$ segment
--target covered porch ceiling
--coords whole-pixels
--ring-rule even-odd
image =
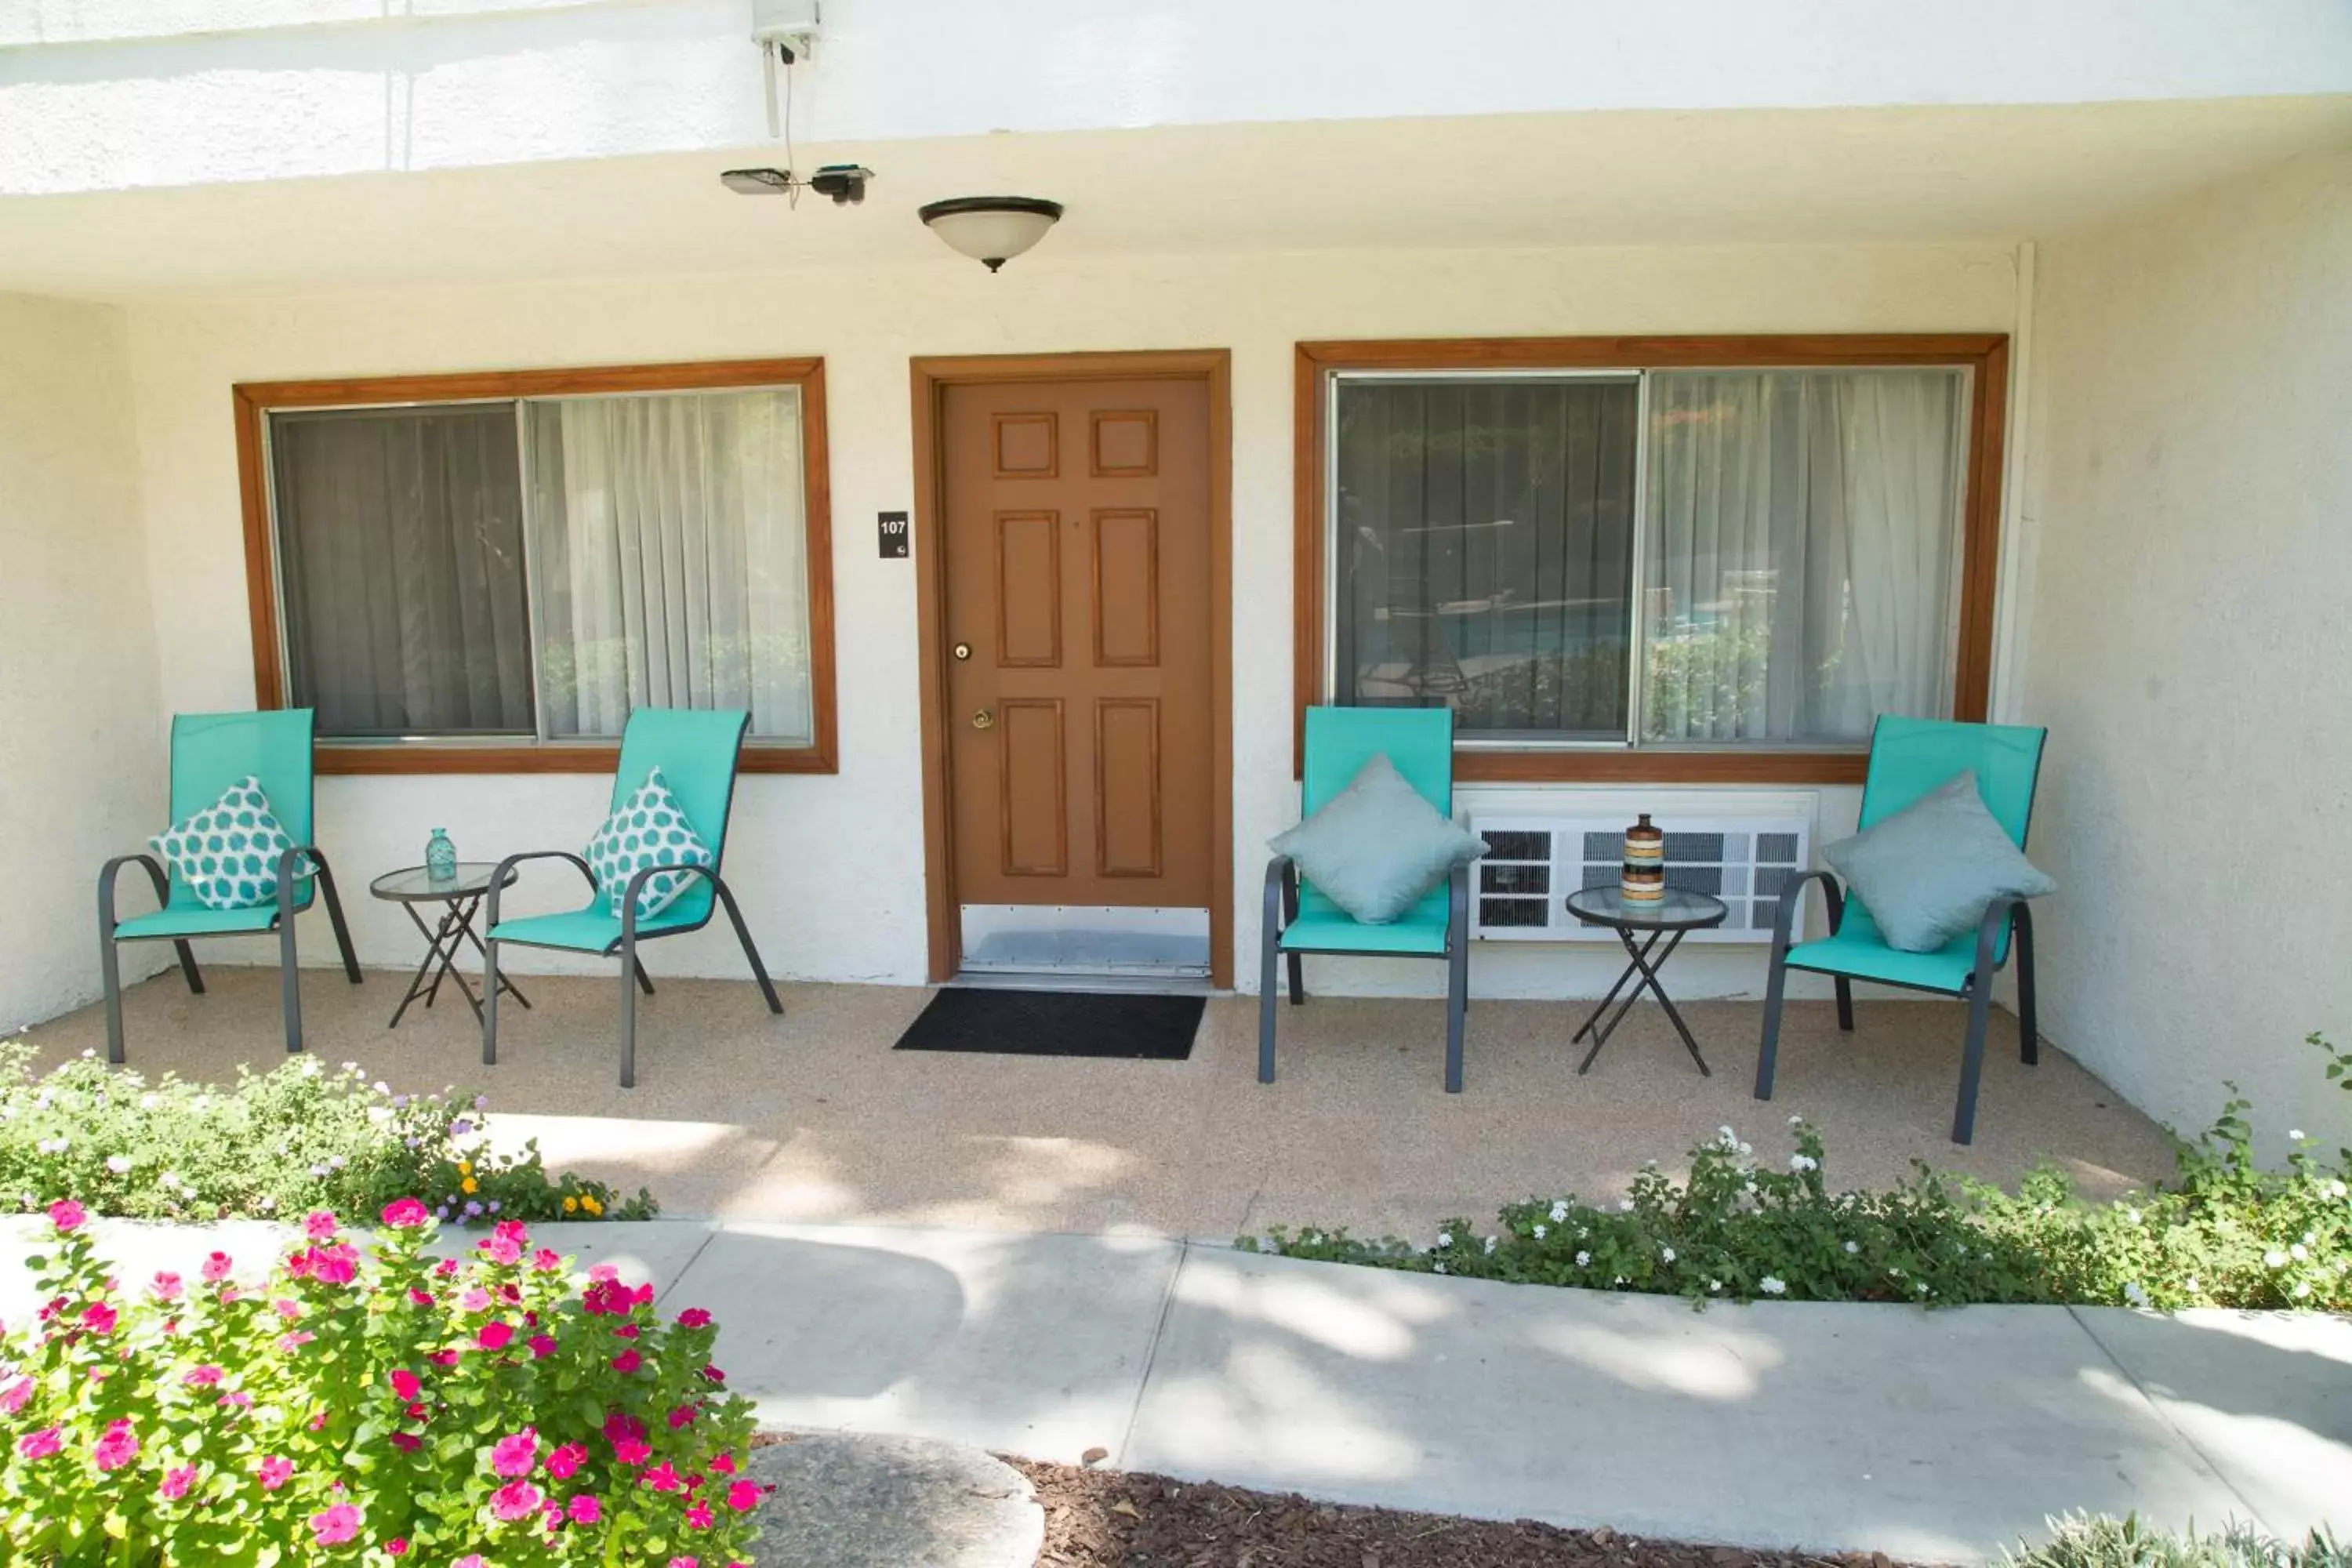
[[[940,196],[1011,191],[1064,201],[1068,216],[1040,254],[1058,260],[1136,253],[2005,241],[2077,231],[2312,150],[2352,143],[2352,96],[2140,103],[1812,110],[1645,111],[1327,121],[1019,134],[794,149],[802,173],[832,161],[870,162],[878,174],[863,206],[734,195],[717,182],[722,168],[787,162],[782,144],[594,161],[0,199],[0,290],[110,300],[241,289],[316,290],[432,282],[961,263],[921,230],[914,208]]]

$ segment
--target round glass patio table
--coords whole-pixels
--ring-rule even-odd
[[[1645,988],[1655,996],[1703,1075],[1712,1075],[1691,1033],[1659,982],[1658,972],[1688,931],[1721,925],[1729,910],[1721,899],[1685,889],[1669,889],[1656,900],[1628,900],[1618,885],[1605,885],[1572,892],[1566,898],[1567,911],[1584,924],[1612,929],[1628,954],[1628,966],[1572,1037],[1572,1043],[1591,1033],[1593,1045],[1577,1071],[1588,1072],[1604,1043]],[[1612,1016],[1603,1018],[1629,981],[1633,983]]]
[[[429,946],[388,1026],[396,1028],[407,1006],[421,996],[429,1009],[445,977],[453,982],[479,1020],[481,1010],[479,999],[454,963],[464,943],[470,942],[478,953],[485,950],[473,927],[475,917],[499,869],[497,862],[459,862],[449,878],[434,878],[425,866],[416,866],[385,873],[373,880],[368,890],[376,898],[400,904]],[[417,911],[417,906],[436,902],[446,905],[436,923],[429,927]],[[498,982],[502,991],[528,1008],[531,1005],[502,973]],[[519,879],[519,871],[509,868],[499,886],[510,886]]]

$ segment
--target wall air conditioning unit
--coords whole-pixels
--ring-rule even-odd
[[[1473,814],[1469,827],[1492,847],[1475,868],[1472,905],[1472,935],[1486,940],[1616,942],[1612,931],[1580,922],[1564,909],[1566,895],[1581,888],[1612,885],[1619,880],[1626,821],[1622,813],[1607,817]],[[1653,813],[1653,821],[1664,831],[1667,885],[1722,898],[1730,911],[1722,926],[1688,932],[1690,942],[1769,943],[1783,886],[1811,866],[1811,821],[1803,816],[1728,817]],[[1804,918],[1801,909],[1791,938],[1802,940]]]

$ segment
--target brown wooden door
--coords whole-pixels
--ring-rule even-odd
[[[1213,773],[1208,391],[1199,380],[951,384],[942,410],[948,727],[950,738],[956,892],[961,904],[1206,907],[1210,901]]]

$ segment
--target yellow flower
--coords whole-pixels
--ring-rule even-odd
[[[602,1215],[602,1206],[598,1200],[592,1195],[583,1195],[580,1200],[581,1206],[592,1215]]]
[[[473,1168],[469,1161],[460,1160],[457,1163],[457,1167],[462,1176],[471,1176],[473,1173]]]
[[[578,1199],[567,1195],[562,1201],[562,1207],[564,1212],[569,1213],[575,1212],[579,1206]]]
[[[461,1191],[467,1194],[471,1195],[478,1192],[478,1184],[474,1178],[467,1176],[460,1182]]]

